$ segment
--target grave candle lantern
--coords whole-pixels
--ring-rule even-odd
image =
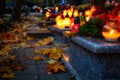
[[[85,17],[86,21],[89,21],[92,15],[92,11],[88,10],[86,11],[85,12]]]
[[[57,12],[58,12],[59,9],[57,5],[55,8],[56,13]]]
[[[46,18],[49,18],[51,16],[50,12],[46,12]]]
[[[102,32],[102,34],[106,41],[113,41],[111,42],[117,41],[117,40],[120,36],[120,31],[119,33],[116,25],[116,24],[112,22],[108,22],[108,23],[104,25]]]
[[[74,17],[78,17],[78,10],[74,10],[74,14],[73,12]]]

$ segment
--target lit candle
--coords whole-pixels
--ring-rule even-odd
[[[46,12],[46,18],[49,18],[50,16],[50,12]]]
[[[89,21],[91,17],[89,16],[88,16],[84,18],[86,19],[84,20]]]
[[[74,17],[78,17],[78,10],[74,10],[74,15],[73,13]]]
[[[70,10],[68,10],[68,16],[71,17],[72,17],[72,11]]]
[[[112,29],[110,31],[106,32],[102,32],[102,34],[105,38],[107,41],[118,41],[116,40],[120,37],[120,33],[116,30]]]
[[[59,27],[57,28],[63,29],[63,26],[62,22],[63,24],[63,19],[58,19],[56,22],[56,27]]]
[[[72,5],[70,10],[73,12],[74,9]]]
[[[88,11],[85,11],[85,16],[92,16],[92,12],[90,10],[86,10]]]
[[[96,11],[95,6],[92,6],[91,9],[92,12]]]
[[[55,9],[56,12],[58,12],[58,6],[56,6]]]
[[[63,26],[66,27],[66,26],[70,27],[71,23],[71,22],[70,18],[64,18],[63,22]]]
[[[67,14],[67,11],[65,10],[63,10],[63,16],[64,18]]]
[[[85,11],[85,17],[86,21],[89,21],[92,15],[92,12],[90,10],[86,10],[88,11]]]

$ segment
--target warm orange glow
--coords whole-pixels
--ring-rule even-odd
[[[68,10],[68,16],[71,17],[72,17],[72,11],[70,10]]]
[[[59,9],[57,5],[55,8],[56,13],[57,12],[58,12]]]
[[[92,12],[96,11],[95,6],[92,6],[91,9]]]
[[[85,16],[92,16],[92,12],[90,10],[86,10],[88,11],[85,11]]]
[[[69,31],[65,31],[64,36],[70,36],[71,34],[71,32]]]
[[[118,37],[120,37],[120,33],[116,30],[113,29],[108,32],[102,32],[102,33],[105,38],[105,39],[112,40],[117,40]]]
[[[68,56],[64,54],[63,53],[63,57],[68,63],[70,59],[69,56]]]
[[[72,21],[72,19],[68,18],[62,18],[61,16],[57,16],[56,19],[56,27],[60,28],[61,29],[65,28],[66,26],[71,27]]]
[[[111,30],[110,33],[110,34],[114,34],[115,32],[115,30]]]
[[[57,27],[61,29],[63,29],[64,28],[63,23],[63,19],[58,19],[56,23],[56,27]]]
[[[87,16],[86,18],[85,16],[86,21],[89,21],[91,17]]]
[[[49,13],[51,12],[46,12],[46,18],[49,18],[51,14]]]
[[[115,24],[116,23],[112,22],[111,21],[110,26],[115,26]]]
[[[74,17],[78,17],[78,10],[74,10],[74,15],[73,13]]]
[[[63,10],[63,16],[64,18],[67,14],[67,11],[65,10]]]
[[[57,21],[58,20],[62,17],[60,15],[56,17],[56,23]]]
[[[72,5],[71,8],[72,13],[74,9]]]
[[[63,23],[64,28],[66,26],[70,27],[71,23],[71,22],[70,18],[64,18]]]

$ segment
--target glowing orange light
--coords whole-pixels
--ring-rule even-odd
[[[64,18],[67,14],[67,11],[65,10],[63,10],[63,16]]]
[[[74,17],[78,17],[78,10],[74,10],[74,15],[73,13]]]
[[[63,21],[63,26],[66,27],[66,26],[70,27],[71,26],[71,22],[70,18],[65,18]]]
[[[56,23],[57,21],[58,20],[62,17],[60,15],[56,17]]]
[[[46,12],[46,18],[49,18],[51,14],[49,13],[51,12]]]
[[[68,10],[68,16],[71,17],[72,17],[72,11],[70,10]]]
[[[61,29],[63,29],[64,28],[63,23],[63,19],[58,19],[56,23],[56,26]]]
[[[92,12],[96,11],[95,7],[93,6],[92,5],[91,10]]]
[[[70,59],[69,56],[68,56],[64,54],[63,57],[68,63]]]
[[[85,16],[92,16],[92,12],[90,10],[86,10],[88,11],[85,11]]]
[[[86,21],[89,21],[91,17],[87,16],[89,17],[85,17]]]
[[[72,5],[70,9],[71,11],[72,13],[74,9]]]
[[[58,12],[59,9],[57,5],[55,8],[56,13],[57,12]]]
[[[102,33],[105,38],[105,39],[113,41],[116,41],[119,36],[120,38],[120,33],[116,30],[112,29],[108,32],[102,32]]]

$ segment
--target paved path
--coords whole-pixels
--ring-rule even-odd
[[[66,70],[66,72],[62,72],[55,74],[48,74],[46,71],[46,66],[49,59],[47,56],[40,55],[42,56],[46,59],[42,61],[37,61],[25,58],[27,57],[25,56],[32,56],[36,55],[34,53],[34,48],[24,48],[22,47],[14,51],[14,53],[17,57],[17,58],[16,62],[25,63],[26,67],[25,70],[21,71],[15,71],[16,77],[15,79],[0,79],[1,80],[74,80],[70,78],[72,76],[70,72],[71,71]],[[57,40],[54,41],[54,43],[62,43],[63,45],[64,41],[61,37],[62,36],[56,35],[53,37]],[[35,47],[35,49],[40,49],[44,47],[50,47],[53,45],[49,45],[47,46],[39,47]],[[27,44],[33,44],[36,42],[34,41],[31,41],[27,42]]]

